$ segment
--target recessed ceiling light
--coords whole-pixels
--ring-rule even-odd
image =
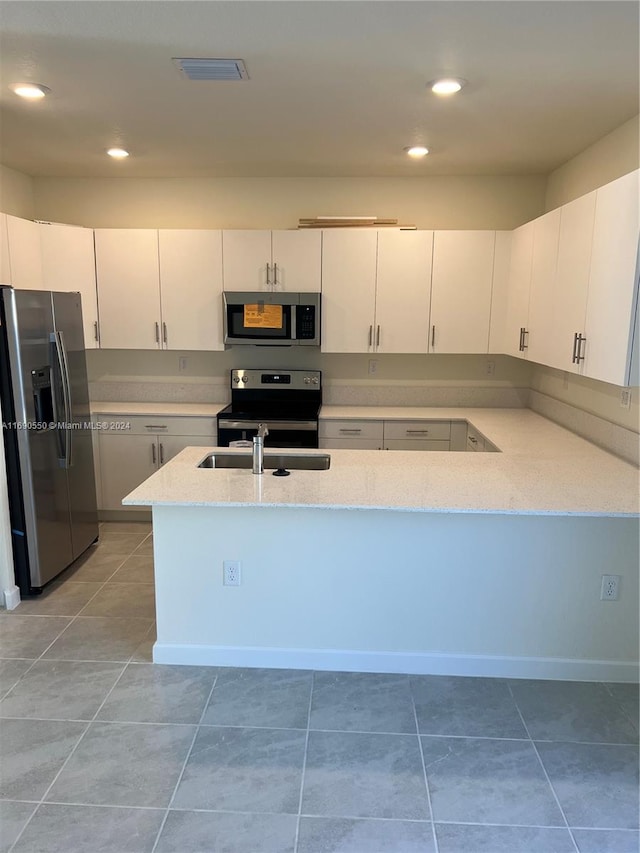
[[[437,80],[432,81],[428,85],[435,94],[444,96],[454,94],[460,91],[467,82],[461,78],[442,78]]]
[[[44,98],[51,90],[47,87],[41,84],[31,83],[20,83],[12,85],[10,88],[14,91],[14,93],[23,98],[31,100],[36,100]]]
[[[419,159],[425,156],[429,153],[429,149],[423,146],[412,146],[404,149],[409,156],[416,159]]]
[[[129,156],[129,152],[124,149],[120,148],[111,148],[107,150],[107,154],[111,157],[115,159],[124,159]]]

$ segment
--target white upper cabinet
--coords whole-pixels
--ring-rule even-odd
[[[532,269],[532,259],[535,222],[529,222],[514,230],[512,234],[510,264],[509,269],[503,342],[503,352],[516,357],[526,358],[528,348],[529,304]]]
[[[223,256],[223,277],[224,289],[228,291],[248,291],[271,290],[271,232],[259,230],[224,230],[222,234]]]
[[[596,190],[596,199],[585,330],[586,342],[584,349],[584,374],[592,378],[618,385],[627,385],[631,380],[629,370],[638,292],[639,178],[639,172],[635,171]],[[640,333],[636,327],[636,336]]]
[[[272,290],[288,292],[319,292],[321,288],[321,259],[322,231],[318,229],[306,230],[282,230],[272,231]]]
[[[548,347],[546,364],[561,370],[577,371],[581,365],[576,358],[585,345],[577,338],[584,335],[596,198],[596,193],[592,192],[565,205],[561,209],[557,264],[551,311],[548,317]]]
[[[163,348],[167,349],[196,350],[223,350],[222,319],[222,236],[219,230],[163,230],[159,230],[159,261]]]
[[[5,213],[0,213],[0,284],[11,285],[11,275],[8,240],[7,223],[7,217]]]
[[[352,353],[365,353],[373,350],[374,340],[376,272],[377,254],[377,232],[373,230],[328,229],[323,232],[322,253],[322,329],[321,348],[323,352]]]
[[[223,275],[224,289],[228,291],[284,291],[288,292],[307,291],[318,292],[321,285],[321,230],[301,230],[264,231],[260,230],[226,230],[222,231],[223,253]]]
[[[497,231],[495,237],[495,246],[491,303],[491,310],[489,340],[489,353],[501,353],[506,351],[506,339],[508,295],[511,255],[512,231]]]
[[[7,215],[7,232],[12,286],[18,289],[44,290],[39,225],[33,221]]]
[[[547,365],[552,349],[551,333],[549,319],[553,311],[554,294],[560,224],[560,208],[533,220],[533,242],[529,307],[528,328],[529,333],[526,337],[527,358]]]
[[[430,351],[436,353],[488,353],[495,240],[495,231],[434,231],[434,239],[431,307],[431,326]]]
[[[102,348],[143,349],[158,349],[162,348],[159,268],[158,251],[158,231],[150,229],[95,229],[96,266],[100,324],[100,340]]]
[[[43,287],[48,290],[61,291],[78,291],[81,295],[85,348],[95,348],[99,346],[98,310],[95,268],[94,237],[93,229],[66,225],[39,223],[41,246]]]
[[[374,347],[377,353],[426,353],[428,349],[430,288],[433,244],[433,231],[404,231],[392,229],[380,229],[378,233]]]

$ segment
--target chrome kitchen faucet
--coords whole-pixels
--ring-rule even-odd
[[[264,439],[269,433],[267,425],[263,423],[259,423],[257,433],[253,438],[253,463],[252,468],[253,474],[262,474],[264,471]]]

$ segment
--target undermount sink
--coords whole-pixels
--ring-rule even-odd
[[[311,455],[291,453],[281,453],[265,451],[264,456],[264,468],[271,470],[289,469],[294,470],[328,470],[330,466],[330,454],[317,454]],[[216,468],[247,469],[252,469],[252,454],[244,454],[219,452],[209,454],[199,463],[198,467],[212,469]]]

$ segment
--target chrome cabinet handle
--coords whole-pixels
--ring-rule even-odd
[[[159,445],[159,453],[160,465],[164,464],[164,452],[163,445],[161,442]]]
[[[373,332],[373,325],[369,325],[369,329],[368,346],[371,347],[372,346]]]
[[[427,429],[408,429],[405,431],[407,435],[414,434],[428,434],[429,430]]]
[[[162,325],[163,329],[163,342],[166,346],[168,342],[167,337],[167,325],[164,321]]]
[[[273,266],[273,286],[277,288],[278,282],[277,269],[277,265],[274,261]]]
[[[432,329],[431,342],[432,347],[436,346],[435,345],[435,329],[436,329],[435,325],[432,325]]]
[[[524,349],[523,341],[524,333],[524,329],[522,326],[520,329],[519,346],[519,350],[521,353]]]
[[[144,426],[146,429],[157,430],[161,430],[167,429],[167,425],[157,424],[148,424]]]
[[[377,325],[376,340],[376,346],[379,346],[380,344],[380,325]]]
[[[578,337],[578,333],[575,333],[574,336],[573,348],[572,357],[572,363],[577,363],[577,357]]]
[[[272,282],[270,278],[270,263],[266,263],[266,284],[267,288],[271,287],[272,286]]]
[[[359,428],[341,428],[340,427],[339,432],[344,433],[361,433],[363,429]]]
[[[527,349],[528,349],[528,341],[529,331],[525,328],[523,328],[523,334],[522,345],[523,351]]]
[[[579,333],[577,337],[576,358],[576,363],[579,364],[580,362],[585,360],[585,356],[583,352],[582,344],[585,343],[586,345],[586,337]]]
[[[160,342],[160,336],[159,323],[155,321],[155,342],[158,343]]]
[[[155,466],[157,460],[156,455],[156,447],[155,442],[151,444],[152,456],[152,462]]]
[[[98,322],[94,320],[94,338],[96,342],[99,342],[99,337]]]

